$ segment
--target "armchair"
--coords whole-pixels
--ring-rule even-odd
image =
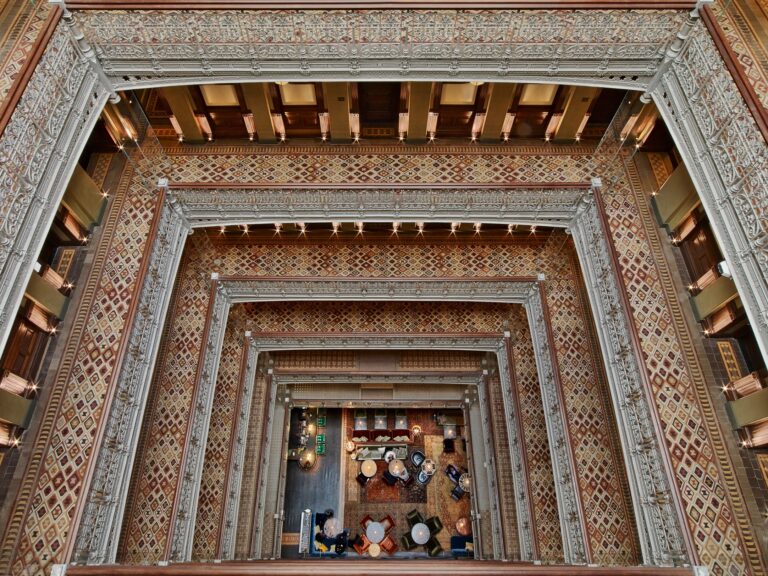
[[[426,520],[425,523],[429,530],[432,537],[433,537],[437,534],[443,529],[443,525],[439,517],[433,516]]]
[[[443,549],[439,543],[436,538],[432,537],[425,546],[425,548],[429,556],[432,557],[438,556],[439,554],[443,552]]]
[[[421,513],[417,509],[413,509],[407,513],[406,518],[408,524],[411,529],[415,524],[424,522],[424,519]]]
[[[401,538],[400,542],[403,549],[407,551],[411,550],[417,547],[416,543],[413,539],[410,532],[406,532]]]

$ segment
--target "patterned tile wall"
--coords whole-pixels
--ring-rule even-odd
[[[658,413],[661,420],[667,446],[700,563],[708,566],[713,574],[749,573],[750,567],[756,573],[761,572],[759,557],[743,504],[743,498],[729,471],[727,478],[720,470],[730,471],[733,467],[714,413],[700,364],[691,344],[690,335],[662,252],[657,228],[649,210],[648,201],[635,169],[632,165],[620,182],[602,195],[618,257],[620,269],[629,299]]]
[[[519,244],[499,243],[462,244],[457,242],[380,244],[361,241],[319,243],[314,245],[303,243],[262,246],[230,243],[212,243],[202,236],[192,236],[188,245],[188,257],[201,268],[195,273],[188,272],[193,288],[181,284],[176,311],[197,311],[197,320],[184,313],[173,314],[177,335],[171,348],[182,350],[184,364],[194,366],[195,353],[200,350],[203,320],[201,312],[207,304],[207,294],[201,296],[199,279],[209,277],[205,270],[215,270],[223,275],[314,276],[320,277],[407,276],[435,277],[454,276],[532,275],[540,268],[541,244],[524,237]],[[625,509],[621,481],[594,480],[599,468],[621,478],[611,459],[614,450],[607,435],[595,437],[593,428],[610,416],[592,399],[597,386],[591,354],[585,348],[585,330],[578,290],[572,288],[578,280],[575,275],[566,275],[567,281],[550,292],[563,291],[551,301],[554,316],[563,315],[556,334],[559,352],[575,377],[562,379],[565,386],[580,387],[584,377],[593,386],[585,393],[573,392],[574,425],[581,426],[574,434],[589,433],[583,442],[584,500],[596,503],[589,511],[595,527],[591,537],[597,559],[612,554],[611,562],[634,563],[634,536]],[[387,332],[410,333],[444,333],[474,331],[501,332],[508,313],[506,304],[411,303],[405,315],[402,303],[325,303],[320,309],[312,302],[287,303],[244,304],[259,313],[251,328],[256,332]],[[164,537],[158,535],[169,526],[174,490],[180,464],[170,449],[180,450],[181,436],[174,448],[166,431],[183,429],[190,408],[191,394],[181,394],[178,362],[165,362],[160,383],[168,383],[170,391],[164,401],[170,405],[157,411],[159,418],[150,428],[156,440],[150,441],[140,474],[142,489],[135,491],[134,518],[128,525],[128,540],[134,548],[123,557],[162,558]],[[569,254],[573,248],[564,233],[553,233],[550,243]],[[154,443],[162,448],[163,459],[151,452]],[[193,369],[187,368],[186,382],[194,382]],[[468,322],[481,309],[486,315]],[[571,329],[579,342],[569,343]],[[585,360],[585,366],[577,367],[579,357]],[[157,536],[149,540],[148,529]],[[573,259],[564,260],[575,267]]]
[[[456,147],[436,147],[426,153],[417,151],[404,153],[401,147],[375,146],[334,147],[334,151],[318,152],[316,147],[285,146],[275,150],[249,147],[218,147],[219,155],[211,157],[210,152],[194,154],[187,148],[169,150],[175,173],[175,183],[222,183],[226,182],[275,184],[280,183],[366,184],[385,183],[493,183],[497,184],[520,183],[588,183],[591,175],[591,150],[587,148],[561,149],[561,154],[542,154],[540,148],[504,147],[491,148],[479,154],[467,146],[467,152],[456,154]]]
[[[267,373],[267,367],[271,356],[267,354],[260,354],[257,363],[246,443],[246,448],[244,460],[244,470],[258,470],[263,448],[263,427],[271,379]],[[256,517],[256,484],[259,476],[255,474],[244,474],[242,478],[240,505],[235,536],[235,558],[240,560],[250,558],[250,547],[253,522]]]
[[[118,561],[139,564],[152,559],[162,559],[169,534],[169,519],[172,511],[193,396],[211,284],[210,274],[213,264],[208,251],[186,251],[177,289],[177,295],[170,310],[171,321],[162,356],[158,359],[153,394],[154,411],[146,421],[152,422],[141,453],[137,454],[132,491],[130,496],[131,508],[127,512]]]
[[[51,4],[46,0],[33,0],[29,2],[3,3],[2,7],[3,29],[0,35],[0,111],[6,106],[10,90],[34,48],[36,42],[52,9]]]
[[[199,495],[192,554],[193,560],[216,559],[227,488],[227,478],[234,439],[234,421],[237,415],[237,404],[241,394],[242,375],[241,370],[243,357],[247,352],[248,342],[244,337],[244,317],[237,310],[233,310],[228,317],[220,358],[212,409]]]
[[[109,207],[92,267],[80,308],[76,313],[72,334],[53,384],[55,391],[51,394],[40,433],[33,448],[32,461],[13,514],[13,525],[22,531],[15,550],[15,559],[10,572],[17,574],[41,573],[49,569],[51,564],[60,560],[59,554],[66,541],[91,452],[93,440],[103,406],[103,399],[115,374],[115,360],[126,325],[128,310],[136,288],[136,281],[146,245],[152,216],[156,207],[156,193],[144,189],[126,171]],[[25,493],[33,495],[29,507],[20,509]]]
[[[635,564],[641,561],[634,521],[626,492],[625,470],[620,455],[620,448],[611,428],[612,408],[604,402],[606,385],[589,329],[591,320],[586,313],[579,288],[580,282],[578,263],[566,237],[552,236],[542,252],[542,270],[546,275],[545,290],[551,318],[551,326],[565,406],[566,418],[575,459],[583,512],[586,522],[591,561],[600,564]]]
[[[528,475],[535,536],[537,540],[540,560],[547,562],[563,562],[562,538],[545,418],[532,341],[524,310],[515,308],[512,312],[511,326],[516,328],[511,331],[513,338],[511,347],[512,353],[511,366],[515,379],[516,391],[520,408],[519,416],[522,430],[521,442],[524,448],[528,464]]]
[[[498,369],[494,367],[487,379],[488,400],[495,457],[496,484],[498,488],[499,505],[501,516],[502,530],[505,558],[512,560],[520,560],[519,538],[517,527],[517,517],[516,502],[514,493],[516,488],[513,483],[512,461],[510,457],[509,439],[506,423],[506,414]],[[509,309],[508,316],[514,314],[513,310]]]
[[[768,31],[768,6],[764,0],[751,1],[747,0],[733,0],[726,2],[715,2],[711,4],[717,23],[723,31],[726,39],[735,55],[737,63],[743,68],[748,81],[752,86],[764,108],[768,109],[768,46],[766,46],[765,36]]]
[[[746,552],[753,567],[759,560],[738,489],[730,474],[731,460],[718,438],[721,433],[710,414],[708,394],[695,384],[701,379],[686,331],[679,326],[680,311],[664,275],[664,259],[657,241],[652,240],[653,222],[643,208],[646,199],[633,197],[639,182],[630,181],[606,194],[606,208],[640,338],[678,482],[701,561],[717,571],[733,570],[746,572]],[[211,155],[221,151],[229,155],[217,162],[214,156],[190,155],[176,159],[179,172],[171,181],[223,181],[238,177],[244,182],[286,182],[371,181],[495,183],[521,181],[585,181],[594,169],[587,150],[574,149],[574,155],[545,156],[545,149],[512,151],[506,156],[464,153],[430,158],[424,154],[391,156],[377,163],[374,150],[360,149],[360,166],[344,170],[341,164],[355,160],[349,154],[297,156],[291,162],[289,146],[283,156],[238,155],[238,149],[209,149]],[[80,312],[84,340],[73,339],[63,366],[81,358],[82,376],[74,380],[63,368],[47,412],[43,438],[82,438],[85,462],[98,421],[89,416],[73,418],[71,424],[55,415],[69,413],[69,398],[89,398],[88,408],[98,411],[116,360],[113,354],[100,354],[101,328],[106,321],[113,323],[111,330],[119,334],[124,322],[118,311],[126,310],[132,293],[126,289],[141,260],[135,248],[145,240],[152,211],[149,202],[140,203],[141,191],[116,191],[112,206],[129,198],[119,213],[122,223],[114,246],[105,235],[106,274],[115,280],[94,278],[90,294],[99,305]],[[514,257],[495,247],[483,251],[476,246],[443,248],[437,253],[428,246],[395,245],[382,249],[364,245],[340,247],[319,246],[310,254],[284,259],[294,249],[282,247],[257,247],[232,260],[232,274],[325,275],[392,276],[408,275],[415,263],[426,277],[438,277],[450,271],[468,276],[539,271],[534,245],[523,248]],[[15,510],[5,550],[15,551],[18,561],[14,570],[61,561],[62,544],[71,530],[69,519],[81,488],[76,476],[67,476],[71,460],[67,451],[47,451],[47,440],[38,445],[41,482],[36,490],[34,473],[25,479],[26,498],[35,493],[35,516],[26,518],[26,509]],[[49,482],[63,470],[68,483]],[[360,260],[360,268],[347,264],[350,258]],[[20,530],[24,533],[17,547],[13,547]],[[189,347],[198,346],[190,331]],[[209,271],[224,267],[210,262]],[[370,162],[385,176],[379,179]],[[109,294],[109,302],[93,294]],[[281,257],[267,258],[272,251]],[[169,438],[178,441],[176,430]],[[200,244],[199,234],[191,242]],[[527,157],[516,161],[514,154]]]

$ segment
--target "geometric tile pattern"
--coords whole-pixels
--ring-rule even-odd
[[[503,540],[506,559],[520,560],[515,492],[516,488],[513,484],[512,460],[510,456],[509,440],[506,413],[501,387],[501,381],[498,368],[490,373],[486,380],[488,396],[489,414],[492,425],[492,433],[496,479],[498,491],[499,508],[501,512]],[[514,313],[510,309],[508,316]],[[517,325],[510,328],[516,329]]]
[[[649,152],[644,155],[648,160],[656,181],[656,190],[659,190],[663,185],[671,174],[673,170],[668,154],[664,153],[657,153]]]
[[[259,354],[256,369],[247,434],[243,470],[258,470],[264,444],[263,434],[264,430],[263,424],[267,415],[269,390],[271,383],[271,377],[267,373],[266,367],[268,363],[269,354]],[[255,515],[256,497],[256,484],[260,474],[243,474],[241,484],[241,493],[235,537],[235,559],[244,559],[250,557],[250,541]],[[239,315],[242,311],[242,306],[234,306],[233,311]]]
[[[716,342],[721,361],[727,373],[729,381],[733,381],[737,380],[743,376],[742,368],[736,355],[733,343],[728,340],[719,340]]]
[[[740,538],[751,533],[746,512],[733,506],[742,506],[743,498],[734,482],[727,484],[720,470],[730,470],[732,466],[724,444],[698,359],[693,351],[689,333],[677,300],[667,264],[663,257],[656,226],[647,205],[647,195],[643,190],[635,168],[631,164],[617,182],[601,195],[618,256],[621,276],[624,283],[659,416],[693,541],[698,553],[699,563],[708,566],[712,574],[748,573],[747,562]]]
[[[247,353],[248,343],[245,339],[242,314],[232,313],[228,318],[220,358],[211,414],[211,423],[209,429],[200,487],[192,555],[192,560],[216,558],[222,519],[224,511],[227,478],[234,444],[235,422],[242,381],[241,374],[243,355]]]
[[[183,155],[173,155],[174,150],[169,151],[176,183],[209,183],[228,182],[269,184],[288,183],[315,184],[426,183],[438,184],[463,183],[580,183],[589,182],[592,164],[590,151],[586,149],[569,151],[568,155],[531,154],[515,154],[513,147],[502,147],[496,155],[485,150],[482,154],[467,152],[457,153],[455,148],[444,148],[450,154],[441,154],[437,148],[428,152],[403,152],[402,147],[391,146],[361,147],[337,148],[329,152],[318,152],[316,148],[285,146],[274,151],[247,147],[218,148],[219,155],[211,155],[213,150],[206,149],[204,154],[189,153],[187,149],[178,149]]]
[[[179,458],[191,403],[190,389],[193,382],[203,333],[204,313],[208,305],[208,276],[213,269],[222,275],[326,277],[481,277],[530,275],[539,270],[542,241],[525,237],[515,244],[487,241],[471,243],[422,241],[378,242],[362,239],[308,243],[287,241],[250,245],[231,241],[215,242],[198,233],[188,240],[182,279],[179,285],[166,354],[159,365],[160,398],[153,419],[144,419],[150,430],[144,454],[140,457],[132,511],[128,518],[123,561],[162,559],[180,465]],[[364,302],[280,302],[251,303],[243,305],[251,317],[245,328],[257,335],[261,332],[400,333],[432,333],[501,332],[509,315],[509,305],[495,304],[440,302],[428,303]],[[601,479],[598,484],[585,484],[583,488],[595,506],[591,517],[599,527],[591,536],[596,558],[605,550],[611,550],[612,563],[633,563],[633,537],[625,528],[631,523],[625,513],[621,481]],[[567,287],[568,296],[552,304],[555,314],[568,310],[557,335],[564,351],[572,331],[584,342],[584,320],[577,290]],[[611,461],[613,451],[607,438],[602,438],[597,455],[585,450],[583,467],[590,483],[600,469],[621,478]],[[604,421],[608,416],[587,399],[579,398],[580,422]],[[566,349],[577,350],[590,365],[577,373],[595,385],[591,356],[582,349],[584,344]],[[566,252],[574,250],[566,235],[559,232],[552,236]],[[583,381],[562,379],[572,386],[581,386]],[[569,357],[570,364],[578,363],[578,358]],[[610,520],[612,530],[602,530]],[[577,278],[568,276],[568,282],[575,283]],[[566,306],[575,297],[577,303]]]
[[[10,90],[34,48],[39,35],[52,8],[51,4],[46,0],[33,0],[32,2],[16,3],[18,10],[14,15],[7,14],[10,18],[9,26],[0,34],[0,111],[4,108]],[[2,8],[10,11],[15,9],[8,3],[3,3]]]
[[[130,529],[124,531],[118,557],[122,562],[138,564],[153,558],[162,558],[169,534],[168,522],[176,493],[176,487],[185,441],[202,342],[205,314],[209,302],[211,261],[201,252],[186,253],[180,268],[177,295],[169,312],[170,328],[157,369],[158,376],[152,388],[154,412],[146,417],[144,422],[152,422],[151,434],[146,435],[142,452],[137,455],[131,498],[131,509],[125,513]],[[147,550],[155,551],[153,556],[144,555]]]
[[[44,433],[38,437],[32,458],[32,470],[41,470],[32,491],[33,497],[25,518],[17,518],[14,525],[23,527],[23,532],[17,545],[12,574],[40,573],[53,562],[60,561],[57,555],[66,541],[86,470],[92,444],[103,406],[103,399],[115,374],[115,360],[125,328],[129,305],[135,294],[136,282],[147,241],[151,219],[156,207],[156,194],[146,190],[126,172],[120,183],[120,191],[113,200],[103,223],[102,241],[96,249],[93,268],[88,279],[85,299],[75,319],[72,335],[56,375],[55,384],[44,419],[50,435],[46,443]],[[25,480],[35,479],[35,473],[30,473]]]
[[[737,0],[729,2],[714,2],[711,6],[715,18],[736,58],[736,62],[742,67],[748,81],[752,86],[760,102],[764,108],[768,109],[768,48],[765,43],[765,26],[768,21],[768,7],[765,2]]]
[[[540,559],[545,562],[563,562],[562,537],[544,411],[532,340],[524,309],[514,309],[511,314],[519,317],[516,322],[513,318],[511,366],[513,371],[520,410],[519,416],[522,430],[521,447],[525,450],[528,467],[528,484],[531,495],[531,505],[534,527],[532,532],[537,541]]]
[[[592,562],[608,565],[617,564],[636,564],[640,562],[639,546],[632,514],[625,490],[625,472],[610,425],[612,410],[606,403],[604,394],[607,384],[594,356],[595,350],[588,329],[590,319],[580,293],[579,268],[573,251],[568,249],[564,238],[553,237],[543,251],[543,269],[548,280],[545,287],[551,318],[551,326],[565,406],[566,420],[575,459],[582,506],[587,530]]]
[[[634,178],[606,191],[603,196],[610,228],[668,449],[700,563],[708,565],[714,573],[747,573],[747,554],[754,573],[760,561],[740,492],[731,474],[732,467],[711,404],[687,329],[684,325],[645,197],[634,197],[641,184]],[[103,238],[101,269],[96,267],[89,283],[98,304],[76,314],[83,336],[70,340],[42,426],[42,434],[53,440],[35,446],[35,470],[25,480],[21,493],[35,496],[30,514],[15,512],[7,533],[21,532],[14,571],[37,570],[59,558],[81,487],[79,475],[87,460],[103,399],[114,370],[116,344],[122,336],[132,285],[142,257],[136,248],[145,242],[152,209],[149,193],[141,203],[142,191],[117,189],[111,202],[121,226]],[[438,182],[505,183],[511,181],[586,181],[595,167],[588,150],[575,148],[573,158],[564,153],[548,157],[541,151],[534,153],[509,149],[485,163],[483,154],[468,152],[452,155],[454,162],[439,160],[442,150],[435,148],[436,155],[392,153],[374,169],[370,167],[377,158],[364,158],[345,172],[340,165],[357,160],[350,153],[317,154],[289,159],[291,147],[285,147],[285,156],[273,161],[267,156],[246,148],[248,156],[236,156],[238,149],[230,149],[231,157],[211,167],[192,154],[175,159],[180,175],[170,181],[226,181],[235,175],[244,182],[384,182],[431,183]],[[537,245],[519,246],[513,257],[498,245],[396,244],[317,245],[312,252],[268,244],[238,256],[223,249],[222,263],[195,262],[207,272],[232,265],[231,273],[245,275],[364,276],[410,276],[415,268],[423,277],[516,275],[541,271]],[[194,330],[190,330],[188,342],[176,351],[189,359],[196,355]],[[76,439],[82,454],[66,449],[48,450],[55,444]],[[89,411],[88,415],[70,414],[73,400]],[[207,305],[198,300],[197,315],[179,308],[193,320],[202,314]],[[199,248],[208,241],[197,233],[189,243]],[[178,443],[179,430],[169,430],[168,439]],[[79,377],[71,377],[66,366],[77,366]],[[169,464],[159,452],[158,470]],[[190,382],[189,364],[179,371]],[[514,156],[529,154],[525,161],[514,160]],[[377,169],[389,175],[379,180]],[[150,528],[146,538],[157,538]],[[71,422],[65,420],[64,414],[75,416]],[[429,163],[439,161],[439,170]],[[38,484],[36,470],[42,473]]]

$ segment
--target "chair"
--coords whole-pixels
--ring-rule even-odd
[[[433,516],[428,519],[424,522],[428,528],[432,537],[433,537],[437,534],[443,529],[443,525],[439,517]]]
[[[393,554],[397,551],[398,547],[394,539],[388,534],[379,544],[382,550],[383,550],[389,554]]]
[[[364,534],[360,536],[361,543],[354,542],[353,546],[354,550],[361,556],[365,554],[370,546],[371,542]]]
[[[416,524],[425,522],[421,513],[417,509],[413,509],[406,514],[406,519],[410,529]]]
[[[425,546],[425,548],[429,556],[432,557],[438,556],[439,554],[443,552],[443,549],[435,537],[431,537]]]
[[[425,486],[431,481],[432,477],[432,476],[423,471],[420,471],[416,478],[416,481],[423,486]]]
[[[382,477],[385,483],[389,485],[389,486],[393,486],[398,482],[398,478],[391,474],[388,470],[384,470]]]
[[[380,522],[385,530],[385,534],[387,532],[395,526],[395,522],[391,515],[386,515]]]
[[[406,532],[401,538],[400,543],[401,541],[401,546],[404,550],[408,551],[413,549],[418,546],[412,537],[410,532]]]
[[[372,521],[373,523],[373,519],[370,515],[366,515],[360,522],[360,525],[363,530],[366,530],[368,526]]]
[[[364,486],[368,483],[369,479],[368,477],[361,473],[360,472],[356,477],[357,482],[362,486]]]
[[[443,440],[443,453],[449,454],[451,453],[455,453],[455,440],[451,438],[447,438]]]
[[[426,458],[424,453],[420,451],[416,450],[416,451],[411,452],[410,457],[411,462],[414,466],[418,467],[423,463]]]
[[[451,497],[454,501],[458,501],[464,496],[465,492],[460,486],[456,485],[451,493]]]
[[[459,479],[461,475],[461,473],[454,465],[450,464],[445,468],[445,473],[453,483],[458,484]]]

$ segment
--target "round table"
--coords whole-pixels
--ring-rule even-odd
[[[381,550],[380,545],[377,543],[371,543],[368,548],[367,551],[370,556],[375,558],[379,557]]]
[[[405,472],[405,466],[402,460],[394,459],[388,463],[388,468],[391,475],[399,477]]]
[[[429,529],[426,524],[422,523],[416,523],[412,528],[411,535],[415,543],[419,545],[424,545],[429,541],[430,537],[430,533]]]
[[[471,476],[467,473],[463,473],[459,479],[458,485],[466,492],[471,492]]]
[[[362,462],[361,467],[361,471],[363,475],[369,478],[373,477],[376,473],[377,469],[376,461],[369,459]]]
[[[421,466],[422,471],[426,474],[430,475],[430,476],[434,474],[436,470],[436,465],[434,461],[430,459],[425,459]]]
[[[323,527],[323,531],[327,536],[332,538],[337,536],[341,531],[341,527],[342,529],[340,518],[333,517],[326,520]]]
[[[456,529],[458,533],[463,536],[467,536],[471,535],[472,531],[471,522],[468,517],[462,517],[457,520],[456,525]]]
[[[366,529],[366,536],[373,544],[377,544],[381,542],[384,538],[385,532],[384,528],[382,524],[378,522],[371,522]]]

